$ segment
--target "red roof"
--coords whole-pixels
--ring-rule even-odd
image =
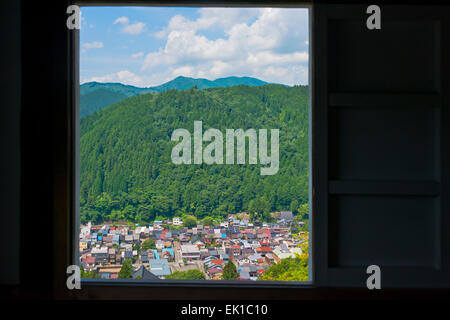
[[[223,265],[223,259],[212,259],[211,262],[217,264],[221,265],[222,263]]]
[[[240,246],[238,245],[232,245],[231,248],[234,249],[240,249]]]
[[[224,272],[220,269],[216,268],[210,268],[212,269],[208,269],[208,273],[215,273]]]
[[[273,250],[269,247],[259,247],[255,249],[257,252],[270,252]]]
[[[90,264],[94,264],[95,262],[95,258],[90,257],[86,259],[86,263]]]

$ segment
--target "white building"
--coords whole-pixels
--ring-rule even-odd
[[[183,223],[180,217],[174,217],[172,221],[173,226],[174,225],[178,225],[176,226],[181,225],[183,224]]]
[[[182,257],[183,259],[187,259],[188,261],[195,260],[200,260],[200,252],[199,248],[195,245],[181,245],[181,251]]]

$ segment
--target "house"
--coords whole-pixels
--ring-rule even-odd
[[[248,258],[250,262],[250,263],[255,264],[259,264],[259,260],[263,258],[260,254],[252,254],[254,255],[250,255]]]
[[[219,258],[220,255],[215,248],[208,248],[208,252],[209,256],[213,256],[217,258]]]
[[[229,258],[228,254],[224,253],[220,255],[220,259],[224,260],[224,262],[228,262]]]
[[[182,258],[187,260],[189,261],[196,260],[200,260],[200,252],[199,248],[195,245],[181,245],[181,248]]]
[[[96,272],[100,279],[117,279],[118,277],[118,275],[122,267],[122,265],[109,265],[105,266],[99,266],[96,268]]]
[[[288,222],[291,222],[293,220],[293,216],[292,211],[281,211],[278,217],[277,216],[277,220],[284,220]]]
[[[127,259],[131,259],[132,263],[136,262],[135,261],[135,259],[133,255],[133,251],[131,250],[127,250],[123,252],[122,253],[123,261],[125,261]]]
[[[108,248],[106,247],[96,247],[91,250],[91,255],[94,259],[95,257],[95,261],[98,265],[100,263],[104,263],[108,262]]]
[[[160,240],[157,240],[155,245],[157,250],[160,250],[164,248],[165,247],[164,245],[164,241]]]
[[[220,227],[228,228],[229,225],[228,222],[222,222],[224,223],[220,223]]]
[[[142,253],[141,251],[140,259],[142,263],[148,263],[149,258],[149,254],[148,251],[143,251]]]
[[[113,244],[117,244],[117,246],[120,242],[120,234],[113,234],[112,241]]]
[[[117,250],[114,248],[109,248],[108,251],[108,257],[109,263],[114,264],[116,262],[116,258]]]
[[[171,248],[165,248],[163,249],[162,250],[162,254],[163,258],[170,260],[173,260],[174,258],[174,250]]]
[[[153,259],[155,259],[155,254],[152,250],[148,250],[147,253],[147,258],[146,262],[148,262],[148,260]]]
[[[200,249],[200,257],[202,260],[209,256],[209,252],[208,249],[202,248],[204,249]]]
[[[172,220],[172,224],[176,226],[182,225],[183,223],[180,217],[174,217]]]
[[[95,267],[96,260],[95,257],[87,257],[84,262],[85,262],[85,269],[87,269],[86,271]]]
[[[264,257],[267,253],[271,253],[272,252],[272,248],[269,246],[263,246],[259,247],[255,249],[256,253],[258,253],[262,256]]]
[[[240,275],[241,278],[245,279],[256,280],[258,276],[258,269],[256,266],[250,265],[246,265],[239,267],[238,270],[237,270]]]
[[[209,269],[208,268],[207,272],[210,278],[214,280],[219,280],[221,279],[223,274],[223,270],[219,268],[215,267],[213,267]]]
[[[160,280],[160,278],[151,272],[146,269],[142,264],[141,267],[137,270],[133,272],[133,279],[154,280]]]
[[[232,254],[235,256],[240,255],[241,251],[241,249],[239,245],[232,245],[231,248]]]
[[[160,279],[165,279],[166,276],[171,274],[170,268],[167,259],[152,259],[150,260],[149,261],[149,265],[150,269],[149,271]]]
[[[88,241],[80,241],[79,244],[79,248],[80,252],[84,252],[83,251],[88,249],[89,246]]]
[[[152,235],[151,235],[154,240],[158,240],[161,239],[162,231],[160,230],[153,230]]]

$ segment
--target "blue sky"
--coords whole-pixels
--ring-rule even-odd
[[[268,82],[282,83],[289,85],[308,83],[308,54],[309,38],[307,9],[269,8],[194,8],[134,7],[81,7],[82,15],[80,37],[80,83],[91,81],[106,82],[118,82],[142,87],[159,85],[181,75],[196,78],[215,79],[230,76],[252,76]]]

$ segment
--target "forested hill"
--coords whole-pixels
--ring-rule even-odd
[[[308,89],[304,86],[287,87],[280,85],[268,85],[252,87],[242,85],[223,88],[171,90],[160,93],[144,94],[125,99],[81,120],[80,152],[81,188],[80,200],[82,221],[123,220],[142,222],[151,222],[157,216],[170,217],[187,213],[202,218],[206,216],[222,216],[250,209],[263,212],[294,209],[308,201],[308,118],[307,107]],[[185,128],[193,134],[193,123],[198,120],[203,121],[203,132],[209,128],[216,128],[225,134],[225,129],[280,129],[280,169],[276,175],[264,176],[260,174],[260,165],[174,165],[171,161],[171,151],[176,142],[171,141],[172,132],[179,128]]]
[[[81,118],[93,113],[121,100],[125,98],[141,94],[157,92],[161,92],[172,89],[181,90],[192,88],[196,86],[200,89],[220,87],[226,87],[239,85],[258,86],[263,85],[268,83],[258,79],[250,77],[232,77],[220,78],[212,81],[207,79],[198,79],[180,76],[161,85],[153,87],[143,88],[117,83],[107,83],[91,82],[83,83],[80,87],[80,116]]]

